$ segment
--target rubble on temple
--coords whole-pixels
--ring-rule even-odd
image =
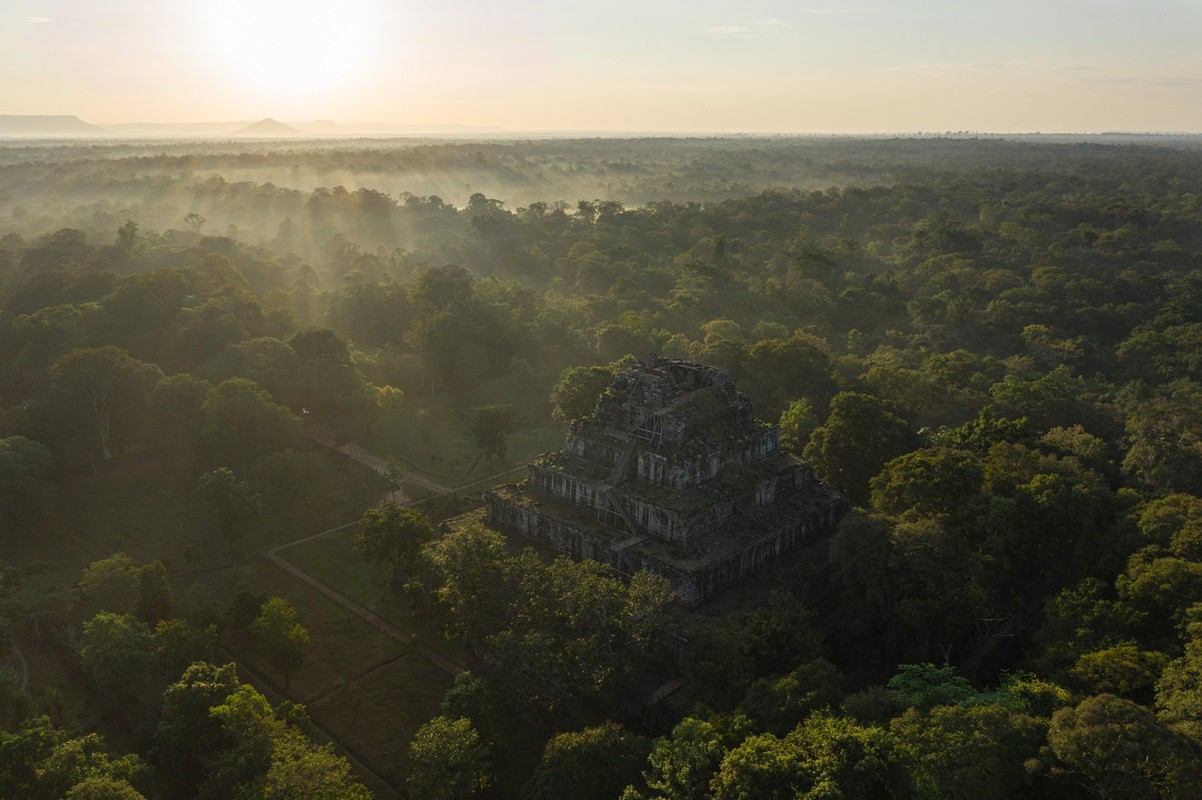
[[[643,568],[669,578],[680,600],[691,607],[751,574],[767,562],[807,540],[830,531],[847,508],[842,497],[816,481],[809,467],[780,451],[779,429],[754,419],[751,401],[737,391],[727,373],[702,364],[653,356],[647,362],[619,371],[598,401],[594,414],[570,425],[563,451],[546,454],[529,465],[527,480],[485,493],[486,522],[496,528],[513,530],[546,543],[571,557],[596,559],[627,575]]]

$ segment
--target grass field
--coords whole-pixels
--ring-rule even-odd
[[[380,426],[373,436],[373,441],[360,443],[382,456],[391,456],[437,483],[451,488],[480,479],[508,467],[524,463],[541,453],[562,446],[563,425],[551,418],[547,399],[550,389],[537,382],[527,382],[509,377],[493,381],[468,391],[457,391],[412,399],[413,412],[389,426]],[[481,458],[468,433],[467,421],[468,411],[473,405],[510,404],[517,414],[516,428],[508,439],[506,459],[493,461]]]
[[[282,555],[312,576],[334,587],[339,591],[462,664],[466,653],[458,643],[444,640],[429,617],[412,613],[408,601],[389,586],[391,570],[384,565],[370,562],[352,551],[352,542],[357,529],[353,527],[286,549]]]
[[[317,733],[328,735],[369,770],[363,777],[381,799],[397,797],[405,772],[405,752],[415,730],[435,713],[452,677],[407,645],[379,631],[347,609],[279,569],[260,555],[266,548],[303,538],[355,519],[387,490],[383,477],[327,448],[307,450],[292,471],[298,483],[262,486],[265,514],[246,534],[236,569],[230,563],[228,548],[196,495],[199,468],[190,460],[162,453],[143,453],[106,464],[97,475],[83,474],[62,480],[59,503],[31,536],[10,538],[1,557],[17,566],[41,565],[39,580],[70,592],[82,569],[94,560],[122,551],[139,564],[158,559],[166,563],[179,608],[220,614],[240,592],[256,597],[281,596],[293,604],[312,639],[302,665],[290,678],[290,688],[247,633],[224,633],[218,659],[234,658],[244,677],[274,697],[287,697],[307,705]],[[407,601],[388,588],[388,569],[365,561],[351,550],[352,527],[282,551],[293,563],[460,662],[464,654],[456,643],[443,641],[429,619],[411,613]],[[137,745],[130,721],[86,691],[70,647],[40,646],[24,635],[33,693],[62,725],[101,731],[118,751]],[[513,797],[540,757],[544,738],[518,720],[508,720],[500,737],[495,763],[499,783],[494,796]],[[512,440],[531,452],[549,440],[546,430],[532,428]],[[426,494],[417,486],[405,486],[414,496]],[[429,464],[452,463],[429,455]],[[152,711],[158,699],[150,697],[147,708]],[[455,436],[448,423],[443,436]],[[495,463],[481,473],[498,471]]]
[[[116,552],[124,552],[139,563],[161,559],[173,575],[198,571],[228,563],[228,549],[197,496],[196,485],[201,471],[190,458],[149,451],[106,464],[97,475],[82,475],[63,479],[56,490],[60,499],[28,535],[12,537],[5,543],[3,558],[16,565],[43,564],[49,573],[73,583],[85,565]],[[374,472],[322,447],[306,451],[300,476],[306,485],[298,487],[276,487],[264,497],[264,514],[245,531],[244,552],[251,553],[270,545],[288,541],[355,519],[387,490],[386,481]]]

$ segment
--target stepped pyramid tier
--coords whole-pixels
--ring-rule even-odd
[[[755,419],[751,401],[739,393],[727,373],[701,363],[651,356],[648,361],[620,371],[598,401],[593,414],[570,425],[562,451],[545,454],[529,465],[527,480],[485,494],[486,522],[542,541],[575,558],[593,558],[628,574],[642,568],[668,577],[681,601],[692,606],[751,574],[772,559],[803,542],[831,531],[847,507],[842,497],[816,481],[809,467],[781,451],[779,429]]]

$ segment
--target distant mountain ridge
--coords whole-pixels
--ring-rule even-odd
[[[150,122],[97,125],[86,122],[74,115],[0,115],[0,137],[109,136],[136,137],[166,137],[258,136],[263,137],[409,135],[472,135],[508,133],[507,129],[497,126],[478,126],[450,123],[404,123],[370,122],[341,123],[328,119],[284,122],[268,117],[252,122],[242,121],[163,123]]]
[[[109,135],[108,131],[101,127],[85,122],[75,115],[0,115],[0,136],[69,136],[92,135]]]
[[[273,119],[269,117],[257,121],[232,132],[236,135],[289,136],[296,135],[305,135],[302,131]]]

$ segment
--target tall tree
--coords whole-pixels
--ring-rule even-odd
[[[857,505],[868,501],[869,480],[879,473],[884,464],[910,450],[916,441],[904,422],[893,413],[886,404],[874,396],[855,392],[843,392],[832,399],[830,413],[823,425],[814,431],[804,451],[804,457],[813,464],[816,472],[821,479],[845,494]]]
[[[416,800],[466,800],[491,784],[488,750],[469,721],[463,718],[452,720],[438,715],[419,728],[409,746],[410,773],[407,784],[410,797]]]
[[[236,565],[240,552],[240,544],[245,532],[245,527],[258,516],[261,510],[259,495],[251,492],[246,483],[238,479],[229,467],[220,467],[201,476],[198,482],[198,491],[207,511],[218,527],[227,544],[229,555]]]
[[[210,454],[215,461],[240,467],[248,467],[264,456],[274,451],[301,446],[303,435],[300,422],[286,407],[274,402],[269,394],[252,381],[242,378],[235,378],[222,382],[207,392],[203,405],[202,442],[209,448]]]
[[[290,676],[301,664],[310,639],[309,633],[300,622],[296,610],[284,598],[272,597],[263,604],[259,615],[252,624],[252,630],[259,636],[261,644],[268,658],[283,674],[285,691],[290,691]]]
[[[421,511],[387,501],[365,512],[359,523],[359,530],[354,539],[354,549],[369,559],[387,564],[392,570],[391,582],[394,588],[402,586],[407,576],[412,574],[414,562],[421,547],[437,537],[429,518]]]
[[[99,453],[102,459],[107,460],[113,456],[114,448],[121,448],[138,433],[152,391],[161,374],[157,367],[138,361],[116,346],[74,350],[56,361],[51,370],[51,385],[45,407],[67,434],[80,442],[89,454]]]
[[[473,442],[483,455],[491,461],[495,457],[502,460],[507,450],[509,436],[514,430],[517,418],[515,409],[509,404],[493,404],[470,408],[468,415],[469,432]]]

